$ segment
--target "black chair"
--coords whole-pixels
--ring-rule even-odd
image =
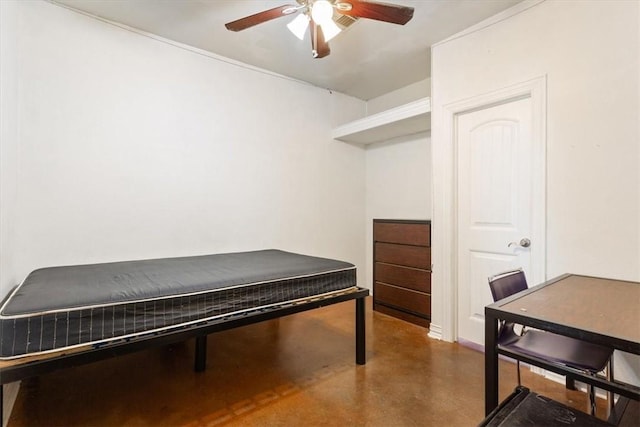
[[[551,363],[560,364],[581,370],[590,375],[595,375],[607,366],[607,378],[612,380],[612,359],[613,349],[561,335],[548,332],[530,329],[517,334],[514,323],[502,321],[500,325],[498,340],[499,347],[517,354],[539,358]],[[525,275],[522,269],[518,269],[493,276],[488,279],[492,295],[495,302],[528,288]],[[595,391],[594,386],[588,384],[588,390],[591,415],[595,414]],[[518,386],[521,386],[520,367],[520,362],[516,358]],[[612,395],[608,393],[609,407],[613,402]]]

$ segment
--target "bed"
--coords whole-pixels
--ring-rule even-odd
[[[370,292],[356,286],[356,267],[346,262],[271,249],[258,251],[45,268],[33,271],[9,295],[0,307],[0,385],[63,368],[196,337],[195,371],[203,371],[206,366],[206,339],[208,334],[350,300],[356,301],[355,337],[356,341],[356,364],[365,364],[364,319],[364,299]]]

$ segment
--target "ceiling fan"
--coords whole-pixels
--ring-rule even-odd
[[[301,40],[309,27],[310,32],[313,58],[325,58],[330,52],[328,41],[337,35],[342,29],[335,22],[340,22],[340,18],[346,16],[352,18],[349,23],[342,22],[342,26],[348,26],[359,18],[365,18],[403,25],[413,18],[414,8],[404,6],[360,0],[297,0],[297,4],[288,4],[254,14],[225,24],[226,28],[231,31],[240,31],[277,18],[298,13],[297,17],[286,26]]]

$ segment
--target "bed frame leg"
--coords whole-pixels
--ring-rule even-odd
[[[355,327],[356,331],[356,362],[358,365],[362,365],[366,364],[366,345],[365,338],[366,334],[365,323],[365,298],[358,298],[355,300],[356,308],[356,323]]]
[[[207,335],[196,336],[195,347],[195,365],[194,370],[197,372],[202,372],[206,370],[206,361],[207,339]]]

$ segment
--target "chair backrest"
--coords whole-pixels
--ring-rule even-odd
[[[495,302],[528,288],[528,287],[524,272],[521,268],[516,270],[508,271],[488,278],[489,284],[494,302]]]

